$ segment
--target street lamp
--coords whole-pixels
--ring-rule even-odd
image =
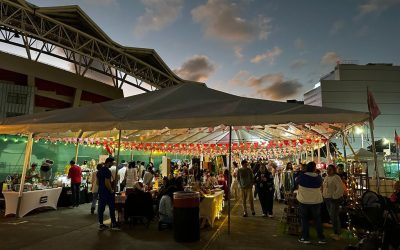
[[[361,135],[361,148],[365,147],[364,146],[364,139],[363,135],[364,131],[362,127],[355,127],[355,133]]]

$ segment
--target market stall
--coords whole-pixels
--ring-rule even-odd
[[[62,188],[60,186],[59,188],[55,188],[39,190],[29,191],[23,192],[22,198],[19,210],[19,216],[21,217],[25,216],[29,212],[39,208],[47,207],[57,209],[57,203],[61,193]],[[19,196],[19,192],[11,191],[3,191],[4,196],[6,204],[5,215],[13,214],[17,214],[18,200]]]
[[[199,209],[200,211],[200,218],[204,219],[208,222],[211,227],[213,227],[215,219],[220,218],[222,210],[223,210],[224,202],[224,191],[217,191],[212,194],[209,194],[205,195],[203,199],[201,200]]]
[[[328,140],[339,131],[347,128],[350,124],[363,122],[369,117],[367,113],[358,112],[296,104],[240,97],[214,90],[198,84],[183,84],[177,86],[122,99],[75,108],[71,108],[5,119],[0,122],[0,134],[29,134],[27,145],[23,174],[24,178],[29,162],[29,157],[32,146],[33,136],[42,136],[58,134],[61,139],[67,134],[78,142],[84,138],[100,138],[99,134],[110,130],[106,145],[103,141],[92,140],[99,145],[107,146],[111,136],[113,145],[119,150],[126,140],[134,144],[128,144],[143,149],[152,147],[151,143],[142,143],[146,140],[150,142],[154,135],[141,134],[137,131],[158,131],[160,137],[167,135],[174,129],[191,132],[201,129],[198,133],[175,136],[178,141],[173,147],[183,148],[182,144],[191,145],[189,138],[196,138],[199,142],[203,140],[200,133],[216,129],[220,135],[219,143],[215,142],[211,136],[207,138],[214,146],[206,146],[206,141],[195,147],[201,150],[208,149],[210,153],[218,147],[221,153],[228,155],[228,167],[231,167],[232,150],[243,151],[248,150],[247,141],[233,143],[232,138],[239,133],[237,127],[259,126],[256,131],[249,131],[253,136],[262,135],[267,129],[275,131],[268,134],[279,133],[280,137],[266,134],[264,138],[264,148],[270,147],[275,154],[282,154],[282,148],[289,145],[298,145],[322,139]],[[315,136],[300,138],[295,130],[307,131]],[[262,141],[251,141],[253,147],[257,148],[262,145]],[[156,139],[164,151],[169,149],[160,144],[166,142]],[[228,199],[228,212],[230,207],[230,203]],[[168,140],[174,142],[171,136]],[[24,198],[20,192],[20,199]],[[318,141],[319,145],[324,142]]]

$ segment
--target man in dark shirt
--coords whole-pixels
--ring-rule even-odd
[[[109,228],[103,224],[105,207],[108,205],[110,214],[111,224],[111,230],[119,230],[116,222],[115,213],[115,200],[114,193],[112,189],[111,180],[111,172],[109,168],[111,167],[114,161],[114,158],[110,157],[106,159],[104,166],[97,172],[97,180],[99,199],[98,211],[99,227],[100,232],[101,231]]]

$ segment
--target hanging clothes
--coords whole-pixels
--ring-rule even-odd
[[[281,173],[279,171],[275,171],[277,172],[274,175],[274,190],[275,188],[274,194],[274,198],[279,201],[282,200],[281,189],[282,184],[281,179]]]

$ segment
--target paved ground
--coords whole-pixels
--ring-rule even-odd
[[[205,229],[201,231],[201,242],[187,244],[175,243],[172,231],[158,231],[156,223],[152,223],[148,229],[140,225],[130,228],[124,228],[119,232],[110,231],[98,232],[97,227],[97,216],[89,214],[89,205],[87,204],[75,209],[62,208],[56,211],[49,211],[32,214],[20,219],[0,217],[0,250],[31,249],[124,249],[201,249],[305,249],[343,249],[346,243],[330,241],[324,247],[315,245],[309,246],[300,245],[297,241],[297,237],[285,235],[279,232],[279,219],[284,206],[276,204],[276,218],[272,219],[257,216],[245,218],[241,217],[241,211],[240,206],[235,206],[232,212],[232,227],[231,234],[227,235],[227,224],[225,218],[221,218],[215,225],[213,229]],[[258,200],[255,208],[260,211]]]

